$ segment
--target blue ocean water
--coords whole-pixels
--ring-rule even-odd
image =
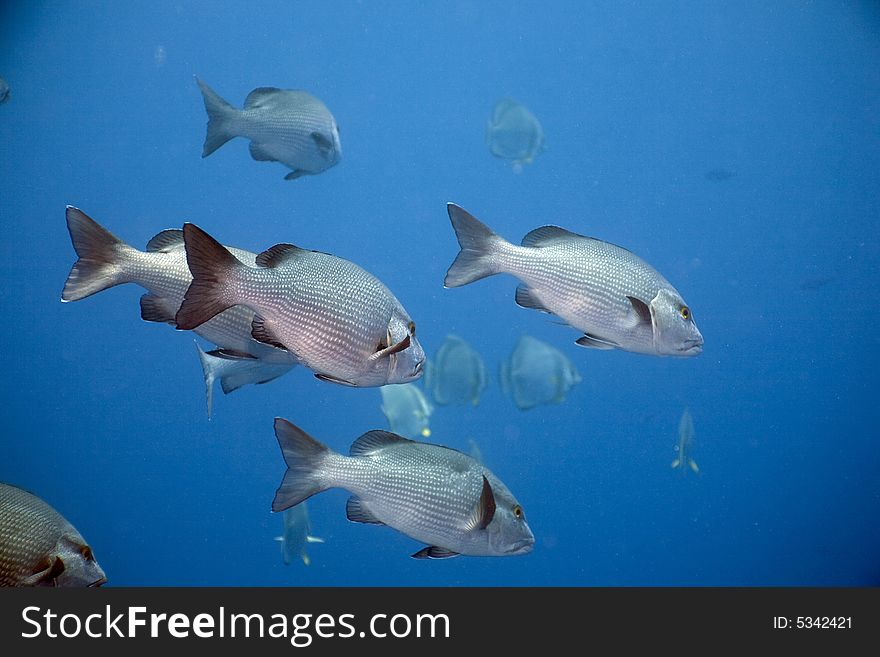
[[[880,11],[875,3],[567,2],[150,2],[5,3],[0,11],[0,71],[13,93],[0,110],[1,313],[4,320],[0,479],[30,489],[58,508],[84,534],[114,585],[880,585],[880,427],[876,293],[880,257]],[[331,490],[308,501],[314,532],[327,542],[310,546],[311,565],[283,565],[276,541],[282,521],[269,507],[285,469],[272,429],[273,417],[284,416],[341,452],[366,429],[386,427],[378,389],[350,389],[319,382],[302,367],[274,382],[218,396],[209,422],[193,335],[139,320],[137,286],[122,286],[64,305],[59,294],[75,257],[64,222],[66,204],[77,205],[128,243],[141,247],[158,231],[193,221],[226,243],[257,251],[285,241],[352,259],[385,281],[413,316],[429,357],[449,332],[463,337],[482,353],[492,380],[479,406],[437,408],[431,440],[464,450],[473,438],[491,468],[519,497],[538,542],[529,556],[418,561],[408,557],[422,546],[390,529],[347,522],[344,491]],[[458,249],[444,206],[459,203],[511,241],[548,222],[626,246],[659,269],[688,300],[706,343],[700,357],[679,360],[580,348],[577,332],[514,304],[515,279],[501,275],[450,291],[441,282]],[[252,161],[242,138],[201,160],[206,118],[195,74],[236,106],[257,86],[307,89],[328,104],[340,125],[343,161],[319,175],[286,183],[282,165]],[[496,368],[524,332],[556,345],[576,364],[584,379],[563,404],[522,412],[501,394]],[[529,106],[544,126],[547,149],[519,175],[485,147],[484,128],[496,100],[510,96]],[[683,408],[693,413],[698,477],[671,469]]]

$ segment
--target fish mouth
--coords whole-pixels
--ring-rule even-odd
[[[522,539],[515,542],[506,550],[506,553],[512,555],[525,554],[531,552],[534,546],[535,540],[533,536],[528,538]]]
[[[107,581],[108,581],[106,576],[102,576],[97,580],[93,582],[88,585],[88,588],[96,588],[101,586],[107,583]]]
[[[415,366],[410,376],[414,379],[421,376],[424,364],[424,361],[419,361]]]
[[[690,339],[685,341],[681,347],[679,347],[678,351],[683,354],[690,355],[696,355],[702,352],[703,346],[703,340],[699,339]]]

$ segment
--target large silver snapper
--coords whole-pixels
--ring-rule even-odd
[[[252,334],[255,339],[289,351],[300,362],[311,369],[320,379],[345,385],[366,387],[408,382],[421,377],[425,354],[416,337],[416,326],[401,304],[386,286],[374,276],[352,262],[329,254],[307,250],[288,244],[278,244],[258,255],[254,267],[241,261],[205,232],[193,224],[184,224],[187,258],[193,281],[176,316],[178,328],[193,329],[233,305],[245,305],[255,312]]]
[[[282,514],[283,534],[275,539],[281,543],[282,558],[285,565],[290,565],[298,556],[306,566],[310,565],[310,558],[307,552],[307,544],[324,543],[323,539],[311,535],[311,526],[306,503],[302,503],[284,510]]]
[[[92,549],[72,524],[42,499],[16,486],[0,483],[0,587],[10,586],[88,587],[102,585],[107,581],[105,573],[95,559]]]
[[[275,418],[275,432],[288,469],[273,501],[273,511],[280,511],[300,503],[315,494],[331,488],[343,488],[351,493],[346,509],[348,519],[355,522],[387,525],[428,546],[411,556],[415,558],[447,558],[459,555],[482,556],[511,556],[531,552],[535,539],[526,521],[522,508],[507,487],[489,470],[469,456],[445,447],[412,441],[392,433],[375,430],[366,433],[353,443],[348,458],[331,450],[285,419]]]
[[[141,319],[176,326],[175,315],[193,278],[187,264],[182,230],[172,229],[160,232],[149,241],[145,251],[136,250],[112,234],[79,209],[68,205],[66,212],[66,220],[72,243],[79,258],[73,266],[63,289],[62,302],[78,301],[108,288],[125,283],[134,283],[148,290],[140,299]],[[295,366],[296,360],[287,352],[254,340],[250,334],[254,313],[244,306],[236,306],[221,313],[195,330],[197,334],[219,347],[220,351],[208,352],[208,358],[202,358],[208,396],[208,411],[211,415],[211,383],[219,378],[226,394],[247,383],[263,383],[276,378]],[[254,263],[257,254],[241,249],[226,247],[244,262]],[[212,359],[222,357],[223,365]]]
[[[391,431],[409,438],[429,437],[431,433],[429,423],[433,408],[415,382],[407,384],[397,384],[382,386],[380,390],[382,398],[381,410],[388,420]]]
[[[202,157],[206,157],[234,137],[240,136],[251,140],[250,153],[253,159],[260,161],[278,161],[293,170],[284,178],[291,181],[304,175],[319,173],[339,163],[342,154],[338,128],[335,119],[324,103],[307,92],[299,90],[284,90],[272,87],[255,88],[247,97],[242,111],[233,107],[197,78],[209,119]]]
[[[479,353],[460,337],[449,334],[445,339],[426,368],[425,385],[435,402],[441,405],[478,405],[481,393],[489,385],[484,363]]]
[[[499,158],[513,160],[514,171],[521,172],[523,165],[532,163],[534,159],[544,149],[544,133],[540,123],[531,111],[521,104],[511,99],[503,99],[496,104],[491,119],[487,122],[486,140],[491,153]]]
[[[582,380],[576,368],[564,354],[553,346],[524,334],[519,339],[509,358],[500,364],[500,378],[503,391],[510,396],[519,409],[526,410],[541,404],[558,404],[562,402],[571,388]]]
[[[702,352],[703,339],[695,323],[690,309],[676,289],[656,270],[632,252],[607,242],[577,234],[556,226],[544,226],[527,233],[520,246],[509,243],[460,207],[449,202],[448,213],[462,249],[446,274],[445,287],[457,287],[499,273],[509,273],[523,282],[516,290],[515,300],[518,305],[554,314],[586,335],[576,341],[582,346],[599,349],[618,349],[652,355],[694,356]]]

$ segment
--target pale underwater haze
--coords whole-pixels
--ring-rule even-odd
[[[365,585],[880,585],[880,408],[880,340],[872,302],[880,268],[880,8],[874,3],[803,3],[429,2],[420,4],[307,2],[156,2],[3,3],[0,9],[0,76],[14,92],[0,107],[1,314],[4,318],[0,480],[31,491],[63,514],[87,541],[111,586],[196,585],[328,586]],[[258,253],[281,242],[351,260],[381,281],[407,310],[429,362],[450,333],[466,341],[482,358],[488,380],[477,405],[433,405],[428,442],[468,452],[475,440],[485,463],[521,505],[535,542],[527,555],[421,560],[409,557],[426,546],[392,529],[346,520],[347,492],[336,488],[307,499],[311,533],[325,542],[308,548],[311,563],[283,563],[278,545],[283,518],[270,507],[286,469],[272,423],[283,416],[342,455],[365,431],[388,428],[379,388],[348,387],[318,380],[306,366],[224,395],[217,382],[209,421],[199,351],[215,347],[198,335],[140,319],[140,286],[123,284],[70,304],[60,298],[75,255],[65,223],[67,205],[76,206],[140,251],[161,230],[193,222],[220,242]],[[505,273],[446,290],[442,281],[460,249],[445,204],[457,203],[514,244],[533,229],[551,224],[625,248],[657,270],[686,301],[704,341],[701,354],[682,358],[580,347],[578,332],[551,315],[515,304],[516,279]],[[305,90],[332,112],[344,157],[318,174],[285,181],[289,166],[251,158],[247,138],[234,138],[203,160],[207,118],[196,75],[236,107],[257,87]],[[524,333],[560,349],[582,377],[561,402],[520,411],[502,391],[497,371]],[[514,98],[539,119],[548,147],[517,175],[486,146],[486,120],[502,98]],[[672,469],[684,409],[694,421],[688,454],[700,471]]]

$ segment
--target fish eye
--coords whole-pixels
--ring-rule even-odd
[[[523,515],[523,511],[521,506],[517,504],[518,505],[514,505],[513,510],[513,514],[516,519],[522,519]]]
[[[88,561],[93,561],[94,559],[93,553],[90,547],[86,545],[80,546],[80,552],[83,557]]]
[[[680,310],[680,313],[683,319],[687,320],[691,316],[689,308],[686,306],[682,306]]]
[[[414,337],[416,333],[416,326],[414,321],[409,321],[407,329],[408,327],[409,334]]]

